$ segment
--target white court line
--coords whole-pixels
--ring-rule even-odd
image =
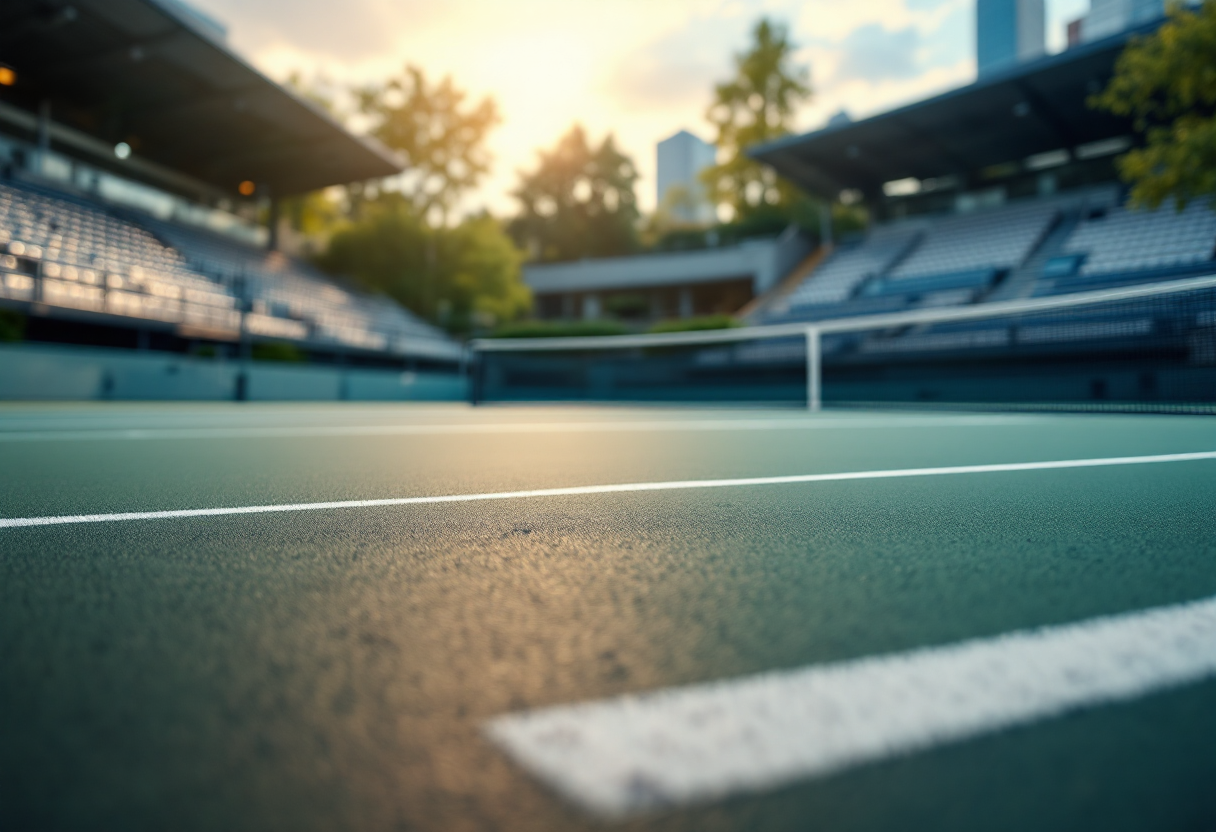
[[[486,723],[487,734],[521,764],[567,798],[596,814],[613,817],[707,801],[740,792],[753,792],[819,776],[1103,704],[1125,701],[1216,675],[1216,598],[1196,602],[906,652],[501,716]]]
[[[871,418],[801,419],[727,419],[465,424],[305,426],[185,428],[122,428],[75,430],[0,430],[0,442],[85,441],[108,440],[162,440],[374,436],[535,434],[613,432],[765,431],[774,430],[857,429],[917,427],[995,426],[1033,423],[1041,419],[1024,416],[960,416],[940,418],[913,417],[895,420],[876,420]]]
[[[485,493],[231,507],[16,518],[0,518],[0,528],[73,524],[324,510],[328,509],[415,505],[636,492],[702,489],[967,474],[1065,469],[1207,460],[1216,459],[1216,451],[1159,455],[995,464],[744,478],[613,484]]]

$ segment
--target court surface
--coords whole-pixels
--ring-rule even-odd
[[[1216,417],[832,412],[812,417],[793,410],[174,405],[6,405],[0,411],[0,829],[549,830],[1216,829],[1216,682],[1209,602],[1216,588]],[[666,756],[650,774],[588,796],[653,753]],[[556,775],[528,762],[528,742],[559,750]],[[566,720],[558,734],[528,735],[546,719]],[[647,751],[629,745],[632,730],[649,731]],[[708,704],[690,717],[680,695]]]

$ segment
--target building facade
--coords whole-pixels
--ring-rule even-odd
[[[813,246],[792,226],[776,238],[743,240],[740,244],[692,251],[658,253],[563,263],[525,264],[524,279],[534,294],[536,317],[543,320],[594,320],[608,318],[639,324],[656,320],[737,313],[755,298],[771,290],[811,253]]]
[[[713,223],[716,218],[714,208],[707,198],[699,177],[702,172],[716,162],[716,148],[684,129],[657,144],[657,183],[656,204],[659,210],[676,223],[690,225],[705,225]]]
[[[1045,0],[976,0],[976,32],[977,68],[980,75],[1010,67],[1020,62],[1034,59],[1045,54]]]
[[[1151,22],[1165,15],[1165,0],[1091,0],[1090,10],[1081,20],[1081,42],[1087,42],[1102,39]]]

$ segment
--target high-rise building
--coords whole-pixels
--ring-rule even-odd
[[[1045,0],[976,0],[976,39],[978,72],[982,74],[1008,67],[1014,64],[1041,56],[1045,53]]]
[[[710,224],[715,218],[714,208],[707,198],[699,177],[701,172],[716,162],[716,148],[684,129],[657,144],[657,206],[675,221],[688,224]]]
[[[1081,35],[1082,41],[1086,42],[1105,38],[1163,17],[1165,13],[1165,0],[1091,0],[1090,11],[1082,18]]]

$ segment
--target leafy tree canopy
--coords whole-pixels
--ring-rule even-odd
[[[611,133],[596,147],[590,144],[583,129],[575,124],[550,151],[539,151],[537,168],[531,172],[521,172],[519,187],[512,193],[520,205],[519,213],[509,226],[510,235],[536,260],[555,261],[628,254],[637,248],[636,224],[639,216],[636,202],[635,185],[638,177],[633,161],[618,149]]]
[[[735,57],[735,77],[715,87],[714,99],[705,116],[716,130],[716,144],[719,150],[719,163],[703,172],[702,177],[713,203],[729,205],[739,218],[774,207],[786,208],[804,199],[793,186],[777,177],[774,171],[748,158],[744,153],[748,147],[784,136],[790,132],[797,108],[812,97],[807,68],[792,64],[794,47],[784,26],[763,18],[755,25],[751,48]]]
[[[487,216],[470,217],[454,227],[428,225],[413,204],[400,195],[386,194],[366,207],[359,219],[336,231],[318,264],[332,273],[349,276],[366,287],[387,294],[417,314],[460,334],[518,318],[530,308],[530,293],[520,277],[521,254],[494,219]]]
[[[1106,90],[1091,99],[1091,105],[1134,119],[1137,129],[1144,134],[1144,143],[1118,160],[1121,175],[1132,184],[1132,201],[1155,208],[1168,198],[1176,198],[1180,207],[1194,199],[1206,197],[1216,202],[1216,1],[1208,0],[1195,12],[1176,6],[1171,9],[1169,20],[1153,34],[1134,40],[1119,57],[1114,75]]]
[[[465,105],[466,93],[457,88],[449,76],[436,83],[429,83],[422,69],[409,64],[401,76],[381,84],[368,86],[355,91],[358,111],[371,120],[370,134],[387,146],[402,153],[407,164],[400,189],[420,215],[438,224],[446,223],[448,215],[462,196],[477,186],[490,168],[491,156],[484,144],[488,133],[500,120],[495,102],[488,97],[474,105]]]

